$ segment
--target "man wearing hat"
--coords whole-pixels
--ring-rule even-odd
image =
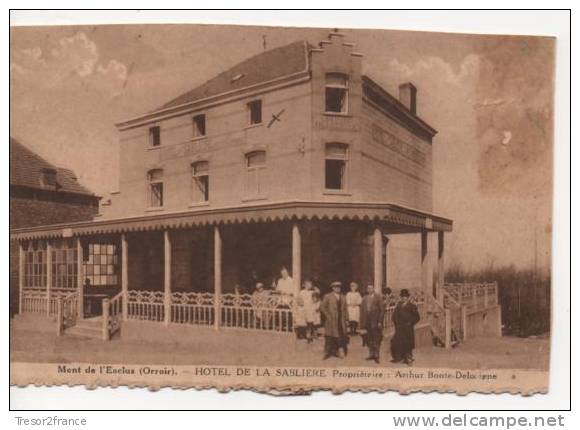
[[[385,307],[383,298],[380,294],[376,293],[373,285],[367,285],[367,293],[362,300],[361,309],[361,328],[366,334],[366,343],[369,349],[369,356],[365,359],[372,360],[379,364],[380,347],[382,342],[383,332],[383,322],[385,311]]]
[[[345,357],[347,353],[347,307],[345,298],[341,293],[341,283],[337,281],[331,283],[332,291],[324,296],[320,309],[325,318],[324,324],[325,332],[325,338],[324,355],[323,359],[327,359],[331,356],[339,357],[339,348],[343,347]]]
[[[414,327],[420,319],[417,307],[414,303],[410,301],[410,295],[408,289],[402,289],[400,293],[400,299],[395,308],[392,319],[395,327],[395,333],[391,341],[391,350],[392,358],[391,362],[395,363],[402,362],[406,364],[411,365],[413,361],[413,350],[415,346],[414,333]]]

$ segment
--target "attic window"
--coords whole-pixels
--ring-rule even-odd
[[[49,189],[53,189],[53,190],[57,188],[56,175],[56,170],[54,169],[46,168],[42,170],[41,175],[41,185],[45,188]]]
[[[239,80],[245,76],[243,73],[239,73],[241,74],[238,74],[231,78],[231,82],[233,83]]]

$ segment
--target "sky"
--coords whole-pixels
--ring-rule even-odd
[[[363,56],[363,71],[396,96],[399,83],[412,81],[418,89],[418,115],[439,131],[433,142],[434,213],[454,219],[454,230],[447,240],[446,263],[473,269],[507,265],[546,268],[550,265],[552,182],[554,38],[494,36],[377,30],[339,29]],[[329,29],[313,29],[192,25],[102,25],[98,26],[12,27],[10,49],[10,134],[57,166],[72,168],[82,183],[101,196],[117,189],[119,141],[115,123],[150,111],[250,56],[263,51],[265,42],[268,49],[303,39],[315,44],[327,37]]]

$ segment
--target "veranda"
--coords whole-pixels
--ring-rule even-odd
[[[353,279],[361,285],[372,284],[381,293],[388,284],[386,268],[389,256],[389,236],[393,234],[417,234],[421,248],[421,257],[417,264],[422,283],[412,290],[423,320],[429,322],[432,330],[449,346],[454,338],[466,338],[469,315],[497,304],[497,286],[493,284],[444,287],[444,231],[450,231],[450,223],[424,214],[391,205],[375,205],[364,208],[332,207],[328,205],[294,216],[286,210],[281,216],[254,211],[244,217],[239,214],[213,221],[202,217],[188,217],[188,223],[176,218],[139,219],[128,221],[80,223],[14,232],[20,244],[20,312],[44,313],[56,317],[59,334],[86,317],[101,317],[103,339],[110,339],[124,321],[135,320],[155,321],[165,325],[186,324],[212,326],[218,329],[265,330],[283,333],[292,333],[294,303],[276,294],[254,295],[251,274],[255,274],[267,284],[277,277],[283,265],[291,272],[295,294],[300,290],[302,279],[311,278],[322,288],[337,279],[346,284]],[[438,279],[433,289],[428,258],[427,233],[437,231]],[[395,304],[392,297],[385,297],[387,308],[385,323],[387,331],[392,329],[391,315]]]

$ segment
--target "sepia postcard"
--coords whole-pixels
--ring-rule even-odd
[[[307,393],[315,390],[350,391],[545,393],[549,389],[555,37],[480,35],[338,28],[291,28],[182,24],[170,25],[23,26],[10,28],[10,330],[11,384],[109,386],[240,389],[274,393]]]

